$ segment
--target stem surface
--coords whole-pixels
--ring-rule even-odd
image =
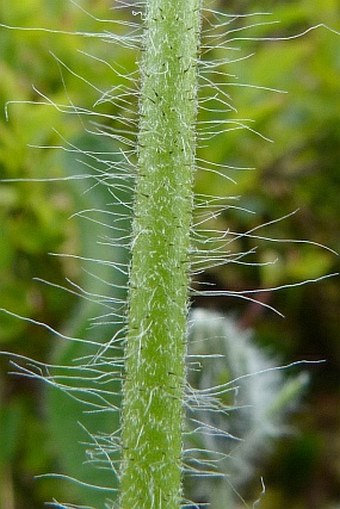
[[[200,0],[148,0],[145,18],[144,50],[141,65],[140,127],[138,149],[138,178],[136,192],[130,284],[129,325],[126,349],[126,375],[123,394],[122,427],[123,458],[121,476],[121,509],[178,509],[181,503],[183,405],[185,378],[186,328],[189,251],[193,198],[192,186],[195,163],[195,125],[197,106],[197,57],[200,23]]]

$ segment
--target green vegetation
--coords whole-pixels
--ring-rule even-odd
[[[197,194],[222,195],[242,195],[239,208],[229,208],[205,225],[223,231],[250,231],[262,223],[276,219],[298,208],[300,212],[287,220],[253,233],[274,238],[307,238],[340,250],[337,239],[339,230],[338,169],[340,138],[338,119],[339,72],[338,41],[335,35],[321,28],[302,38],[283,43],[245,41],[231,44],[242,45],[242,56],[256,52],[256,57],[223,66],[223,72],[236,74],[238,84],[249,83],[288,90],[288,94],[272,93],[259,88],[235,87],[233,77],[224,90],[231,95],[238,114],[228,113],[231,118],[252,118],[251,128],[273,139],[275,143],[270,145],[248,130],[225,132],[209,141],[199,140],[199,159],[241,167],[256,166],[258,171],[231,172],[237,186],[212,171],[198,173],[196,188]],[[201,297],[195,299],[194,305],[209,305],[234,314],[240,327],[256,326],[258,340],[288,360],[300,358],[327,358],[327,366],[314,369],[309,408],[298,417],[302,434],[281,447],[266,478],[267,494],[261,505],[273,509],[284,506],[305,507],[312,483],[321,508],[331,507],[338,489],[336,444],[339,440],[336,379],[339,362],[338,322],[339,294],[336,280],[330,280],[319,286],[265,294],[266,303],[278,308],[288,317],[283,321],[259,306],[223,298],[217,302]],[[95,287],[90,275],[82,272],[78,259],[47,256],[49,252],[80,254],[95,258],[100,247],[91,243],[92,232],[80,221],[68,221],[69,216],[83,208],[99,208],[110,199],[98,186],[90,193],[86,184],[80,197],[76,182],[55,182],[0,183],[0,218],[1,222],[0,285],[2,307],[76,336],[94,337],[83,321],[98,312],[94,301],[78,306],[76,295],[61,293],[57,287],[69,279],[92,291],[101,294],[111,271],[102,265]],[[1,103],[8,100],[41,101],[47,96],[56,104],[80,105],[91,110],[98,99],[98,91],[86,84],[93,83],[103,92],[122,85],[120,75],[99,59],[126,73],[135,72],[135,50],[105,43],[99,40],[36,32],[12,31],[0,28]],[[53,480],[31,481],[33,474],[49,471],[70,471],[67,450],[76,446],[65,415],[74,423],[79,411],[56,395],[48,409],[63,408],[62,423],[55,419],[48,425],[43,394],[34,381],[6,377],[7,365],[1,358],[1,442],[9,445],[1,450],[0,461],[1,503],[7,509],[18,509],[22,504],[33,509],[52,497],[83,503],[76,489]],[[1,179],[37,179],[75,175],[80,170],[71,146],[65,155],[49,149],[28,149],[26,144],[43,146],[62,145],[65,140],[88,152],[90,143],[79,115],[64,115],[49,105],[8,105],[9,119],[2,113],[0,128],[0,163]],[[284,284],[338,270],[336,258],[329,253],[300,244],[268,242],[247,236],[237,237],[230,247],[233,253],[249,251],[258,245],[257,259],[268,261],[278,258],[278,264],[250,267],[234,264],[213,269],[206,267],[198,279],[216,283],[218,288],[234,291]],[[102,32],[116,29],[97,20],[108,18],[110,2],[103,0],[86,6],[97,19],[88,16],[74,4],[67,2],[44,2],[32,0],[23,4],[15,0],[0,7],[2,23],[26,27],[38,26],[73,31]],[[251,35],[268,37],[295,33],[321,21],[333,26],[339,21],[337,2],[300,1],[295,3],[249,2],[227,6],[235,12],[272,10],[281,23],[252,29]],[[44,361],[51,360],[54,341],[47,331],[1,313],[0,320],[1,348]],[[52,355],[59,360],[85,356],[92,352],[74,344],[71,351],[65,343]],[[122,104],[103,100],[95,105],[96,111],[117,117],[126,111]],[[113,150],[98,136],[93,143],[93,151]],[[218,98],[199,118],[200,122],[213,120],[212,106],[218,106]],[[221,57],[219,48],[210,51],[203,50],[202,59]],[[103,320],[101,328],[95,329],[98,339],[110,334]],[[73,469],[83,469],[78,451]],[[40,284],[34,277],[53,282],[54,286]],[[213,13],[206,13],[204,24],[213,21]],[[123,260],[127,253],[119,251],[114,261]],[[75,435],[85,442],[87,437],[78,429]],[[245,495],[253,500],[254,494],[250,485]],[[131,104],[137,100],[132,90],[128,96]],[[212,2],[211,8],[223,9],[220,2]],[[321,482],[324,475],[332,480],[327,486]],[[293,462],[304,476],[290,469]],[[256,215],[244,213],[245,207],[254,210]],[[99,503],[109,495],[97,494]],[[243,19],[235,19],[235,27],[240,27]],[[97,59],[91,59],[83,53],[95,54]],[[58,65],[49,50],[63,63]],[[91,261],[85,268],[91,273]]]
[[[181,506],[182,448],[186,342],[190,236],[193,204],[193,180],[195,165],[196,138],[195,129],[197,109],[197,58],[200,35],[200,0],[150,0],[146,6],[146,37],[141,67],[142,78],[138,148],[138,165],[132,246],[132,262],[129,285],[129,310],[127,344],[125,351],[125,367],[126,379],[123,386],[122,435],[123,454],[120,509],[162,508],[176,509]]]

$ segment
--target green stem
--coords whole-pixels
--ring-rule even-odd
[[[129,326],[126,350],[126,377],[123,394],[122,430],[123,459],[121,477],[120,509],[178,509],[181,501],[181,471],[184,385],[185,381],[185,351],[189,250],[193,195],[192,186],[195,161],[195,125],[197,105],[197,54],[200,24],[200,0],[149,0],[147,4],[144,49],[141,65],[142,83],[140,107],[140,126],[138,150],[138,177],[136,195],[130,286]]]

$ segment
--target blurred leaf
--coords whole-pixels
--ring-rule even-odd
[[[15,457],[18,451],[24,415],[23,408],[19,400],[14,399],[5,406],[1,406],[0,411],[0,441],[1,445],[0,450],[0,470],[15,461]]]
[[[99,468],[89,460],[86,444],[92,442],[90,434],[98,432],[112,434],[119,429],[119,417],[117,413],[109,412],[89,412],[86,405],[76,402],[68,395],[59,390],[54,389],[47,394],[49,427],[54,449],[60,463],[68,474],[85,482],[102,486],[116,487],[118,481],[111,469]],[[80,299],[65,327],[68,336],[104,342],[112,338],[119,327],[111,323],[112,319],[104,319],[104,324],[90,329],[90,320],[102,314],[103,310],[101,304]],[[82,254],[85,258],[110,259],[126,264],[128,255],[126,249],[99,244],[96,239],[104,238],[106,231],[105,226],[85,219],[78,219],[81,230]],[[119,299],[125,297],[125,290],[113,287],[116,285],[126,285],[125,275],[119,274],[110,267],[96,263],[83,264],[90,273],[85,272],[81,284],[85,291],[90,291],[94,295],[105,295]],[[108,218],[100,211],[104,209],[108,199],[111,203],[111,211],[126,215],[126,208],[117,202],[108,193],[107,187],[98,184],[94,186],[86,181],[76,180],[71,186],[79,209],[93,209],[99,211],[95,217],[96,221],[107,222]],[[71,342],[57,345],[53,359],[56,364],[63,366],[75,366],[75,361],[94,354],[95,350],[85,342]],[[73,489],[78,495],[83,504],[103,504],[109,494],[75,485]],[[95,140],[84,136],[74,144],[83,150],[107,153],[113,146],[100,139]],[[70,175],[79,175],[85,167],[74,158],[78,156],[67,155],[64,159],[64,163]],[[117,190],[120,200],[125,201],[131,197]],[[120,382],[114,382],[112,391],[120,393]],[[119,237],[122,232],[110,230],[110,238]],[[83,381],[75,379],[72,384],[80,387]],[[57,369],[58,378],[63,376],[63,369]],[[120,223],[121,228],[127,227],[130,220],[126,219],[125,224]],[[110,307],[114,322],[113,302]],[[119,405],[120,399],[117,394],[115,404]]]

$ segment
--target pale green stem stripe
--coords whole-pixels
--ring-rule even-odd
[[[140,110],[140,127],[138,151],[138,176],[135,209],[130,287],[129,327],[126,350],[126,377],[123,394],[122,429],[123,461],[122,465],[120,509],[179,509],[181,500],[181,492],[183,409],[183,396],[185,381],[185,351],[189,250],[193,195],[192,187],[195,162],[195,127],[197,104],[197,57],[200,23],[200,0],[149,0],[147,4],[144,49],[141,65],[142,83]]]

